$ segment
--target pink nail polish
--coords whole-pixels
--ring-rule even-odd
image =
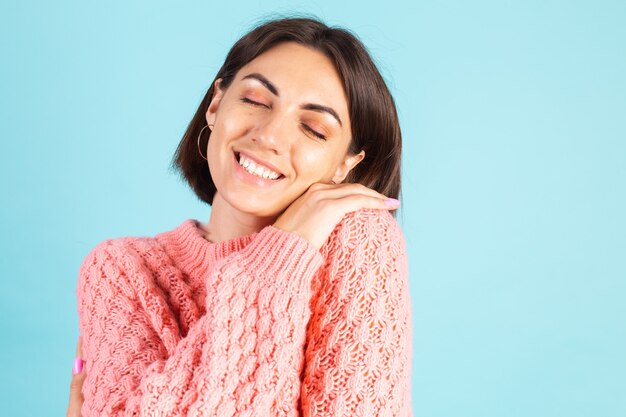
[[[399,200],[391,198],[389,198],[384,201],[384,203],[387,205],[392,206],[399,205]]]
[[[74,375],[78,374],[82,372],[83,364],[83,362],[81,358],[76,357],[74,360],[73,369],[73,373]]]

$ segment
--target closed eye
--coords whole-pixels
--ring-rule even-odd
[[[239,100],[245,103],[251,104],[253,105],[260,106],[268,108],[270,107],[266,105],[255,101],[253,101],[251,100],[246,97],[243,97]]]
[[[319,138],[323,140],[326,140],[326,137],[323,135],[314,130],[307,125],[306,124],[302,124],[303,128]]]
[[[325,141],[327,140],[325,136],[316,131],[307,125],[303,123],[302,126],[305,130],[317,137]],[[241,103],[242,102],[253,105],[258,106],[264,107],[269,109],[269,106],[265,105],[266,104],[261,103],[251,100],[246,97],[244,97],[240,98]]]

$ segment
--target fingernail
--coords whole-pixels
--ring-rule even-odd
[[[393,206],[398,205],[400,204],[399,200],[393,198],[389,198],[384,201],[384,202],[386,205]]]
[[[83,362],[81,358],[76,357],[74,360],[73,369],[73,373],[74,375],[78,374],[82,372],[83,364]]]

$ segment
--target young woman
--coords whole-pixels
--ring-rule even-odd
[[[199,198],[211,205],[210,219],[205,224],[190,218],[174,229],[151,237],[126,237],[102,241],[85,258],[80,268],[77,292],[81,340],[74,372],[68,415],[101,416],[411,416],[410,385],[412,337],[407,258],[403,234],[394,216],[400,187],[401,134],[394,102],[379,72],[361,42],[349,32],[308,18],[289,18],[267,22],[248,33],[233,46],[179,144],[173,162]]]

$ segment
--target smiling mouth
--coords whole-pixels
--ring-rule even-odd
[[[259,177],[260,179],[264,179],[270,181],[278,181],[284,178],[286,177],[282,174],[279,174],[279,175],[276,179],[264,178],[252,173],[248,172],[247,169],[240,164],[239,163],[240,161],[240,153],[236,151],[234,151],[234,155],[236,160],[240,167],[247,171],[250,175],[253,175]]]

